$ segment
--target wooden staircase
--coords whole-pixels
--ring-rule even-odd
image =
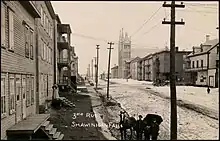
[[[64,138],[64,134],[61,134],[61,132],[59,132],[58,133],[57,128],[53,127],[53,124],[50,124],[50,121],[46,121],[46,123],[45,121],[41,127],[42,130],[47,134],[51,141],[52,140],[62,140]]]
[[[75,104],[74,104],[66,98],[64,97],[59,97],[59,98],[65,106],[71,107],[74,108],[75,106]]]

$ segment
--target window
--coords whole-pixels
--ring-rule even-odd
[[[43,13],[43,25],[45,29],[46,18],[46,15],[47,14]]]
[[[6,41],[5,34],[5,19],[6,21],[5,12],[5,7],[3,3],[1,1],[1,46],[5,46],[5,39]]]
[[[46,97],[47,93],[47,86],[46,79],[46,75],[44,75],[44,97]]]
[[[6,91],[5,84],[5,78],[2,77],[1,80],[1,115],[2,117],[6,115],[6,92],[5,89]]]
[[[41,6],[41,25],[45,24],[44,23],[44,17],[43,8]]]
[[[43,59],[46,60],[46,50],[47,52],[46,47],[46,43],[44,41],[44,55]]]
[[[203,69],[203,60],[201,60],[201,66]]]
[[[43,59],[44,55],[44,42],[42,38],[41,40],[41,59]]]
[[[51,23],[51,29],[50,33],[51,35],[51,39],[53,36],[53,27]]]
[[[45,61],[47,61],[47,55],[48,47],[45,43]]]
[[[47,62],[50,63],[50,52],[49,54],[50,50],[50,49],[48,45],[47,56]]]
[[[41,99],[43,97],[44,91],[44,76],[45,75],[41,74]]]
[[[47,32],[47,26],[48,20],[46,16],[45,23],[45,29]]]
[[[26,80],[25,76],[22,76],[22,91],[23,99],[26,99]]]
[[[52,53],[52,49],[50,50],[51,56],[50,55],[51,65],[52,63],[52,55],[53,57]]]
[[[47,33],[48,31],[48,18],[46,16],[46,24],[45,27]]]
[[[51,49],[49,47],[48,53],[49,53],[48,57],[49,55],[48,59],[49,65],[51,62],[50,58],[51,56]]]
[[[219,46],[217,46],[217,55],[219,52]]]
[[[199,68],[199,61],[197,59],[196,67]]]
[[[193,60],[192,63],[192,68],[196,67],[193,65],[195,65]]]
[[[11,76],[9,79],[9,93],[10,97],[9,95],[10,100],[8,101],[10,101],[9,104],[9,108],[10,114],[13,114],[15,111],[15,88],[14,84],[15,82],[14,77]]]
[[[24,30],[25,30],[24,34],[25,32],[25,56],[28,57],[29,57],[29,35],[28,30],[29,28],[26,24]]]
[[[16,80],[16,95],[17,99],[15,100],[19,101],[20,100],[21,90],[21,82],[19,77],[17,77]]]
[[[33,37],[34,39],[33,34],[33,30],[30,30],[30,58],[33,59],[33,51],[34,53],[33,48],[33,39],[34,41]]]
[[[50,27],[50,23],[49,21],[48,28],[48,33],[50,37],[50,29],[51,31]]]
[[[47,17],[47,30],[46,30],[48,34],[49,32],[49,19]]]
[[[31,83],[30,79],[31,80],[29,76],[27,76],[26,83],[26,106],[29,107],[30,105],[30,97],[31,99],[30,94],[30,89],[31,85],[30,81]]]
[[[35,104],[34,103],[34,77],[32,75],[31,80],[31,105]]]
[[[9,49],[12,50],[14,49],[14,14],[9,8]]]

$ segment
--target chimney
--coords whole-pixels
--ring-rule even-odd
[[[206,41],[207,43],[210,39],[210,35],[206,35]]]
[[[193,55],[195,53],[195,49],[193,45]]]
[[[178,47],[175,47],[175,51],[178,52]]]

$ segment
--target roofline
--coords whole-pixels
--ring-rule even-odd
[[[61,21],[58,14],[54,14],[56,15],[56,18],[57,22],[61,24]]]
[[[45,1],[45,3],[52,18],[52,19],[56,19],[56,16],[52,5],[50,1]]]
[[[110,69],[113,69],[118,68],[118,66],[115,66]]]
[[[217,43],[210,48],[207,52],[211,51],[211,50],[219,45],[219,42]]]
[[[140,59],[141,59],[141,58],[137,56],[138,57],[136,57],[129,62],[132,62],[137,59]],[[140,60],[136,61],[138,62]]]
[[[170,53],[170,51],[164,50],[162,51],[156,52],[152,54],[152,56],[157,54],[166,53]],[[179,52],[175,52],[178,53],[191,53],[193,51],[177,51]]]
[[[195,54],[189,55],[187,56],[190,57],[197,56],[209,53],[209,51],[210,51],[214,48],[219,45],[219,42],[214,45],[208,50],[207,51]]]
[[[31,1],[19,1],[21,5],[25,8],[30,15],[35,18],[41,18],[41,17],[40,13],[36,7],[36,5]],[[3,3],[5,3],[4,0]]]

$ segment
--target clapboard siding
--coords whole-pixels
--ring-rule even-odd
[[[52,54],[52,63],[50,64],[46,61],[41,58],[41,45],[40,43],[38,48],[39,55],[38,53],[39,65],[39,75],[44,74],[44,75],[48,75],[48,96],[47,98],[47,94],[44,93],[44,89],[43,91],[43,95],[42,92],[41,86],[38,87],[40,87],[39,92],[40,96],[39,97],[39,101],[40,105],[42,105],[44,104],[46,99],[52,99],[52,93],[53,77],[54,73],[53,69],[54,65],[53,57],[54,47],[54,36],[53,34],[51,38],[48,33],[47,33],[45,29],[41,24],[41,19],[37,19],[38,30],[39,32],[38,40],[39,44],[41,41],[42,38],[46,44],[50,44],[49,45],[52,49],[51,56]],[[38,1],[38,3],[37,7],[39,10],[39,12],[41,7],[42,7],[44,12],[45,12],[49,20],[53,27],[54,29],[54,22],[50,14],[44,1]],[[41,84],[41,76],[39,76],[39,81]]]
[[[6,117],[2,118],[1,121],[1,139],[4,139],[6,136],[6,130],[15,124],[16,119],[15,118],[15,113],[11,115],[9,115],[9,83],[8,78],[9,74],[13,74],[13,75],[17,74],[21,75],[22,74],[30,74],[34,76],[36,75],[35,59],[31,60],[31,59],[25,57],[25,49],[24,30],[23,23],[22,25],[23,19],[33,30],[34,28],[34,24],[35,20],[26,10],[20,3],[19,1],[5,1],[6,6],[7,6],[5,14],[6,20],[6,49],[2,48],[1,49],[1,75],[5,75],[6,81],[5,85],[6,93]],[[12,9],[14,12],[14,43],[14,48],[13,52],[8,50],[9,46],[9,31],[8,12],[8,8]],[[31,114],[35,114],[36,110],[35,109],[35,102],[34,104],[28,107],[27,108],[27,116]],[[34,43],[34,49],[32,50],[35,50],[35,45]],[[34,33],[34,37],[35,39],[35,35]],[[34,94],[35,96],[35,91]]]

